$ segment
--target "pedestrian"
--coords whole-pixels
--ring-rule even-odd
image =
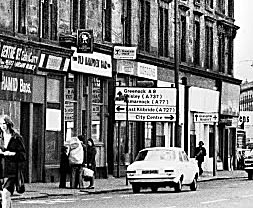
[[[90,184],[87,188],[88,189],[94,189],[94,181],[96,168],[96,164],[95,157],[97,152],[96,149],[94,142],[91,138],[88,139],[87,152],[87,168],[88,168],[94,171],[94,172],[93,176],[89,178]]]
[[[67,150],[69,149],[65,146],[62,146],[61,149],[60,167],[60,181],[59,188],[66,188],[66,181],[67,175],[70,171],[68,170],[70,169],[68,155]]]
[[[86,136],[80,135],[79,134],[78,138],[81,142],[81,144],[83,148],[83,156],[84,154],[82,166],[80,171],[79,180],[79,186],[80,188],[84,188],[84,183],[83,172],[82,168],[83,170],[83,167],[86,167],[87,161],[87,139],[84,137]]]
[[[199,144],[198,148],[197,146],[195,150],[195,155],[196,159],[198,162],[199,171],[199,175],[202,175],[203,171],[202,166],[203,161],[204,163],[204,156],[206,156],[206,149],[202,146],[204,145],[203,141],[200,141]]]
[[[71,171],[70,186],[72,188],[78,188],[80,181],[80,172],[82,167],[84,155],[83,148],[81,142],[78,138],[79,137],[72,137],[69,142],[69,155],[68,157]]]
[[[2,208],[8,208],[12,207],[11,196],[14,192],[15,186],[17,183],[18,171],[23,170],[24,164],[25,159],[26,161],[26,152],[24,144],[23,139],[19,133],[15,130],[14,129],[14,124],[8,115],[4,115],[0,117],[0,128],[2,129],[3,133],[3,142],[0,143],[1,147],[0,148],[0,153],[5,156],[4,157],[4,164],[3,177],[4,177],[2,189],[1,193],[2,197]]]

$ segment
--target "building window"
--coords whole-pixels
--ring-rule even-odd
[[[181,16],[180,32],[181,33],[180,36],[180,44],[181,52],[180,54],[181,62],[185,62],[186,60],[186,16],[182,15]]]
[[[21,33],[26,34],[26,0],[18,0],[18,16],[17,18],[18,22],[17,20],[18,26],[18,33]]]
[[[217,3],[217,7],[219,12],[223,14],[225,14],[225,0],[218,0]]]
[[[86,15],[85,8],[85,0],[73,0],[72,3],[72,31],[75,32],[78,30],[76,29],[85,29],[85,13]]]
[[[213,9],[213,0],[205,0],[206,8]]]
[[[148,52],[150,51],[150,2],[145,0],[140,0],[140,31],[139,42],[139,46],[140,50]]]
[[[124,20],[124,43],[127,45],[131,45],[131,10],[132,12],[131,7],[131,1],[127,0],[125,0],[124,3],[124,16],[123,14]]]
[[[205,30],[205,44],[206,42],[205,49],[205,65],[207,69],[212,69],[213,67],[213,28],[212,23],[206,23]]]
[[[219,72],[225,73],[225,35],[222,31],[219,35],[218,44],[218,60]]]
[[[57,21],[58,11],[57,0],[44,0],[40,3],[42,3],[41,7],[42,11],[42,29],[41,34],[42,38],[47,39],[53,40],[57,40]]]
[[[228,16],[232,18],[234,17],[234,1],[228,1]]]
[[[159,16],[160,20],[159,29],[159,56],[161,56],[168,57],[169,55],[169,40],[168,42],[169,36],[169,10],[162,7],[160,7],[159,10]]]
[[[104,40],[110,42],[111,42],[111,29],[112,31],[111,22],[112,22],[111,19],[112,14],[111,9],[111,0],[107,0],[103,3],[105,4],[104,6],[105,22],[105,29]]]
[[[228,61],[227,59],[228,64],[228,68],[227,72],[229,75],[233,75],[233,39],[232,37],[228,37],[227,49],[228,53],[227,52],[228,56]]]
[[[195,65],[199,65],[200,63],[200,25],[199,18],[196,18],[194,22],[194,63]]]
[[[194,4],[198,5],[201,4],[201,0],[194,0]]]

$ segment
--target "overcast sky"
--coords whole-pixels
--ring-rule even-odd
[[[253,0],[234,0],[235,4],[235,25],[239,26],[240,28],[237,32],[236,39],[235,37],[234,60],[234,75],[235,77],[244,81],[253,81],[253,65],[253,51],[253,24],[252,20],[253,12]]]

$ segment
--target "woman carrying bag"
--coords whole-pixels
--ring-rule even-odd
[[[12,203],[11,202],[11,195],[13,195],[14,189],[20,193],[24,193],[24,180],[22,170],[23,172],[24,162],[26,159],[26,153],[22,137],[14,130],[14,124],[9,116],[4,115],[0,117],[0,127],[4,133],[2,139],[4,140],[0,142],[0,154],[4,156],[3,180],[3,184],[1,193],[2,197],[2,208],[10,208]]]

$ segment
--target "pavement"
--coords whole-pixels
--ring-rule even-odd
[[[107,179],[95,179],[95,189],[79,189],[63,188],[59,188],[59,183],[26,183],[25,185],[26,189],[25,193],[21,194],[14,192],[14,195],[12,197],[13,200],[24,200],[29,199],[44,198],[60,196],[70,196],[90,194],[96,194],[112,192],[120,191],[124,191],[131,190],[131,184],[127,183],[125,177],[116,178],[110,175]],[[234,179],[239,178],[243,178],[247,179],[247,173],[243,170],[236,170],[232,171],[217,171],[214,177],[212,172],[204,172],[202,176],[199,177],[198,182],[202,183],[200,182],[215,180]],[[85,185],[88,186],[90,182],[85,182]],[[67,187],[69,187],[69,183],[67,181]]]

